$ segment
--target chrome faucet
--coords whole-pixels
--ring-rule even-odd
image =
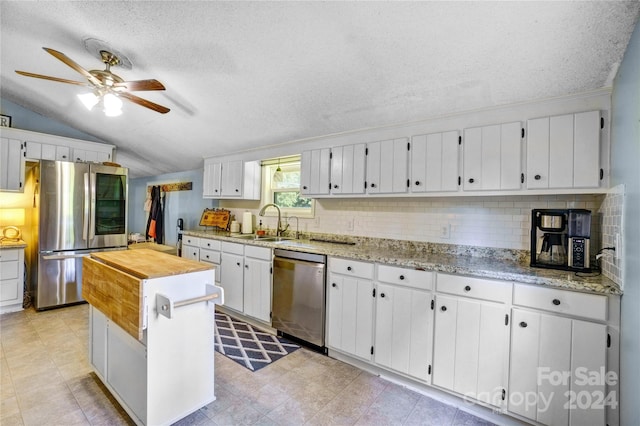
[[[296,216],[289,216],[287,219],[287,227],[289,224],[289,220],[294,219],[296,219],[296,228],[295,239],[299,239],[299,218]]]
[[[281,212],[280,208],[276,204],[270,203],[265,205],[264,205],[258,214],[260,215],[258,216],[264,216],[265,210],[269,207],[274,207],[277,209],[278,213],[277,225],[276,232],[276,236],[281,236],[282,233],[288,229],[289,225],[288,223],[286,227],[282,228],[281,227]]]

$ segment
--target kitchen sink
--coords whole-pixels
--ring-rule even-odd
[[[259,236],[252,234],[243,234],[241,235],[229,235],[233,238],[235,238],[245,240],[250,240],[270,242],[277,242],[291,240],[291,238],[271,236]]]

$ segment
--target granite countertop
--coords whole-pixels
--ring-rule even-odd
[[[607,277],[596,273],[583,273],[530,267],[527,260],[520,251],[437,244],[368,239],[360,241],[353,245],[314,241],[307,239],[277,241],[265,241],[239,238],[228,233],[192,230],[187,230],[182,234],[196,237],[217,239],[230,242],[319,254],[391,265],[421,269],[438,272],[460,274],[483,278],[503,280],[554,287],[571,290],[609,294],[623,294],[618,285]]]
[[[26,242],[22,240],[3,239],[1,240],[0,241],[0,248],[24,248],[27,246]]]

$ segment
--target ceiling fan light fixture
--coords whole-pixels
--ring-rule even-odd
[[[90,93],[78,94],[77,96],[85,107],[90,111],[92,110],[95,105],[97,105],[100,100],[101,99],[92,92],[88,92]]]
[[[103,98],[104,112],[106,116],[113,117],[118,116],[122,114],[122,100],[117,96],[111,93],[106,93]]]

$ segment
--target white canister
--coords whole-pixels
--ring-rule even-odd
[[[240,224],[236,221],[235,220],[231,222],[230,231],[233,233],[239,233],[240,231]]]
[[[251,212],[247,211],[243,213],[242,229],[242,233],[245,234],[251,234],[253,231],[253,216]]]

